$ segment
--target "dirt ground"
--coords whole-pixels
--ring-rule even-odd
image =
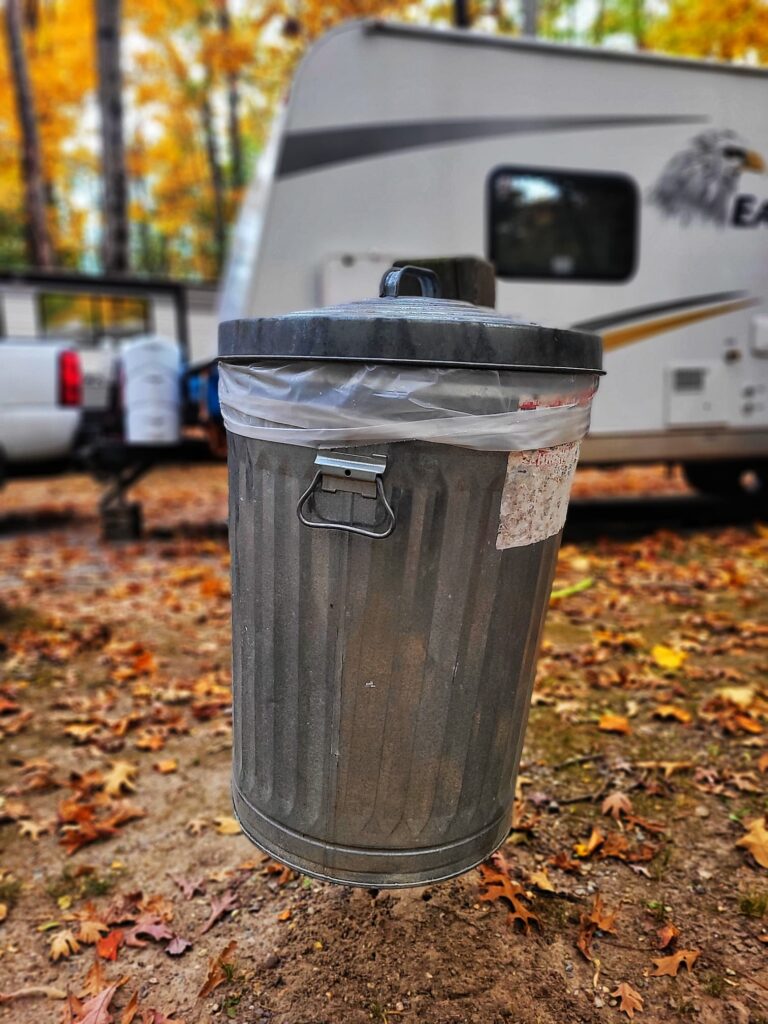
[[[261,856],[235,829],[230,805],[229,598],[225,468],[217,465],[166,469],[137,488],[145,504],[147,540],[109,547],[98,540],[95,486],[83,477],[11,483],[0,498],[0,918],[0,1022],[168,1023],[226,1021],[290,1024],[467,1024],[604,1022],[768,1022],[768,745],[768,625],[766,591],[768,529],[760,524],[676,533],[658,528],[630,541],[596,539],[562,548],[521,771],[515,828],[494,863],[445,884],[398,892],[352,890],[300,877]],[[580,474],[577,494],[683,494],[682,478],[655,469]]]

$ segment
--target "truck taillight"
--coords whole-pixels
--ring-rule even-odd
[[[82,402],[83,383],[80,359],[76,351],[66,350],[59,354],[59,404],[63,406],[79,406]]]

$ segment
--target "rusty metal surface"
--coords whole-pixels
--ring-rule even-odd
[[[233,573],[234,807],[247,835],[277,859],[323,879],[373,887],[415,886],[463,872],[486,857],[507,835],[539,641],[560,539],[558,534],[536,544],[499,551],[496,542],[507,455],[413,442],[354,449],[357,454],[383,454],[388,460],[383,482],[398,521],[392,536],[379,540],[300,525],[295,506],[313,478],[314,450],[267,443],[229,434],[230,528]],[[377,502],[341,491],[315,496],[322,516],[373,525]]]

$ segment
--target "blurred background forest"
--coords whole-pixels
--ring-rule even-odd
[[[458,18],[479,30],[515,35],[531,30],[531,4],[523,0],[472,0],[455,4],[441,0],[20,0],[4,0],[0,52],[0,269],[34,266],[165,276],[190,280],[216,280],[222,267],[230,225],[295,65],[312,40],[348,17],[378,16],[448,26]],[[539,0],[535,30],[540,37],[564,42],[642,49],[752,63],[768,63],[768,7],[765,0]]]

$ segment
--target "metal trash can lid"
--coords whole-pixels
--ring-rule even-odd
[[[291,313],[280,316],[226,321],[219,326],[219,357],[228,361],[263,359],[304,359],[399,363],[597,373],[602,373],[602,345],[598,336],[578,331],[548,327],[517,319],[471,303],[440,298],[437,277],[431,270],[409,266],[390,270],[383,276],[380,298]],[[403,293],[415,283],[422,293],[416,296]]]

